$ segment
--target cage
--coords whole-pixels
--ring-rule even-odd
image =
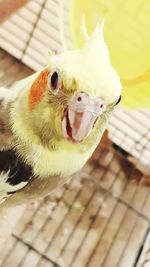
[[[150,266],[149,255],[149,211],[150,199],[149,195],[150,149],[150,108],[142,108],[130,109],[121,106],[116,109],[108,123],[109,136],[114,150],[109,149],[110,144],[106,143],[104,147],[97,149],[91,161],[85,167],[77,179],[72,181],[53,196],[35,204],[29,206],[1,253],[1,266],[26,267],[32,266],[84,267],[121,267],[125,266],[134,267]],[[70,1],[46,0],[31,0],[0,27],[0,63],[1,85],[11,86],[16,77],[20,79],[39,69],[45,65],[48,47],[57,53],[65,48],[69,49],[73,47],[70,19]],[[123,49],[127,52],[129,45],[135,47],[137,38],[140,45],[142,37],[141,26],[146,30],[150,27],[149,12],[150,5],[145,1],[136,1],[135,9],[131,8],[129,1],[116,0],[113,5],[117,4],[117,10],[123,6],[124,17],[128,22],[135,18],[140,23],[132,23],[135,38],[130,39],[130,35],[125,37]],[[99,1],[100,8],[108,14],[112,7],[112,1]],[[135,60],[135,64],[139,64],[137,58],[132,57],[132,48],[129,52],[130,61]],[[146,97],[150,97],[150,92],[144,90]]]

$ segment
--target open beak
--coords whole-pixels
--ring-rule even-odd
[[[73,97],[70,102],[70,105],[65,109],[62,120],[62,131],[63,137],[70,140],[70,141],[78,143],[83,141],[85,137],[87,137],[91,132],[98,117],[103,113],[104,109],[104,100],[101,98],[94,99],[90,99],[90,96],[85,93],[81,92],[82,93],[76,93]]]

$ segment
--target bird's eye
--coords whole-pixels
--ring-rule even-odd
[[[59,73],[55,71],[51,74],[50,79],[50,87],[52,91],[54,94],[57,93],[61,86],[61,80],[59,76]]]
[[[121,100],[121,94],[119,98],[116,102],[115,105],[119,104],[119,103]]]

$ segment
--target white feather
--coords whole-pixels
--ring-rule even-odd
[[[84,45],[79,49],[75,50],[71,50],[58,55],[52,55],[51,59],[51,63],[54,68],[60,68],[60,69],[68,81],[69,82],[73,78],[75,79],[78,85],[79,91],[84,91],[96,97],[103,97],[108,105],[109,104],[117,100],[120,96],[122,87],[120,81],[119,77],[117,73],[112,66],[110,62],[110,58],[108,49],[104,40],[103,31],[104,20],[98,24],[90,38],[85,38],[87,39]],[[85,28],[84,31],[85,34]]]
[[[86,25],[85,16],[83,16],[81,26],[81,31],[84,41],[90,40],[88,39],[91,37],[89,37]]]
[[[12,185],[7,182],[8,178],[9,180],[10,174],[10,170],[6,171],[8,172],[4,172],[4,171],[0,173],[0,204],[6,200],[10,195],[6,194],[9,192],[10,193],[21,189],[28,183],[26,182],[22,182],[16,185]]]

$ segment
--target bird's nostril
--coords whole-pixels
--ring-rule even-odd
[[[103,108],[103,104],[100,104],[100,108]]]
[[[80,97],[78,97],[77,100],[79,102],[81,102],[82,98]]]

